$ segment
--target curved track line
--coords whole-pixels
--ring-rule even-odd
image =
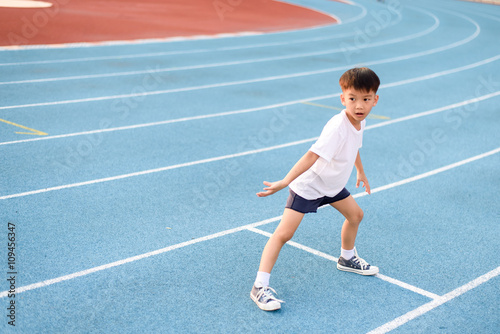
[[[56,60],[34,61],[14,63],[0,63],[0,66],[13,66],[47,64],[57,63],[80,62],[107,60],[116,60],[140,58],[176,55],[216,52],[240,50],[273,46],[279,46],[297,44],[311,42],[322,41],[353,36],[357,33],[353,32],[349,33],[339,34],[335,36],[314,37],[283,42],[274,42],[254,44],[248,44],[240,46],[224,47],[219,47],[211,49],[199,49],[187,50],[171,51],[148,53],[143,53],[127,55],[115,56],[89,57],[83,58],[75,58]]]
[[[153,70],[145,70],[97,74],[61,77],[25,80],[0,82],[0,85],[21,84],[30,83],[51,82],[69,80],[75,80],[122,76],[137,75],[178,71],[230,66],[266,62],[317,56],[338,53],[348,51],[355,51],[363,49],[387,45],[408,41],[429,34],[438,28],[440,21],[436,16],[429,12],[426,13],[434,19],[434,24],[430,27],[420,32],[405,36],[395,38],[384,41],[372,43],[357,47],[357,46],[337,48],[320,51],[280,56],[252,59],[208,64],[192,65],[188,66],[165,68],[161,68]],[[401,15],[398,19],[401,20]]]
[[[342,24],[341,19],[331,13],[314,8],[307,7],[299,4],[281,0],[275,0],[273,1],[283,3],[289,5],[290,5],[319,13],[320,14],[333,18],[337,23],[338,24]],[[328,24],[319,26],[311,27],[307,27],[302,29],[308,29],[313,28],[311,29],[319,28],[325,26],[329,26],[333,24]],[[349,1],[344,1],[341,0],[339,1],[345,4],[352,5],[354,4]]]
[[[224,87],[230,86],[277,80],[329,73],[342,70],[346,70],[352,67],[352,65],[345,65],[339,67],[313,71],[303,72],[246,80],[234,81],[221,83],[187,87],[164,90],[144,92],[140,93],[126,94],[79,99],[37,103],[21,105],[5,106],[0,107],[0,110],[44,106],[59,105],[108,100],[148,96],[190,91],[204,89]],[[375,61],[364,62],[363,65],[366,66],[376,65],[411,59],[436,53],[445,51],[460,46],[469,42],[476,38],[480,32],[480,28],[475,21],[472,21],[476,27],[476,31],[470,36],[460,41],[455,42],[448,45],[428,50],[401,56],[393,57]]]
[[[324,40],[341,38],[356,35],[355,31],[350,33],[339,34],[333,37],[329,36],[323,37],[314,37],[306,39],[301,39],[284,42],[263,43],[246,45],[244,46],[230,47],[226,47],[211,49],[201,49],[181,51],[172,51],[151,53],[127,55],[125,56],[115,56],[93,57],[69,59],[42,61],[36,61],[16,63],[0,63],[0,66],[11,66],[24,65],[43,64],[88,61],[102,60],[125,59],[146,57],[185,54],[221,51],[235,50],[273,46],[288,45],[308,42],[313,41],[324,41]],[[365,7],[357,4],[352,5],[362,8],[362,12],[359,16],[359,18],[349,20],[343,23],[344,25],[348,22],[350,23],[359,20],[367,15],[367,11]],[[316,28],[306,28],[306,29],[284,32],[280,34],[286,34],[310,30]],[[265,36],[265,34],[261,34],[258,36]],[[333,25],[334,28],[340,25]]]
[[[305,139],[278,145],[222,156],[210,158],[157,168],[126,174],[104,178],[81,182],[46,188],[9,195],[0,196],[0,200],[4,200],[66,189],[113,181],[119,180],[127,178],[145,175],[181,168],[218,161],[256,154],[289,147],[311,142],[316,141],[318,137]],[[373,129],[422,117],[427,116],[441,112],[485,100],[500,95],[500,91],[485,95],[478,98],[475,98],[443,107],[388,121],[365,127],[365,130]]]
[[[274,34],[284,34],[323,29],[327,27],[336,26],[357,21],[366,16],[367,12],[365,7],[357,3],[344,1],[344,3],[361,8],[361,12],[359,15],[347,20],[343,23],[341,19],[330,13],[322,12],[316,9],[301,6],[287,2],[287,4],[305,8],[318,12],[338,20],[338,23],[321,25],[313,27],[309,27],[279,31],[262,32],[258,31],[247,31],[232,33],[221,33],[209,35],[204,35],[184,36],[146,39],[126,40],[103,41],[97,42],[87,42],[67,43],[40,45],[26,45],[4,46],[0,46],[0,52],[16,51],[20,51],[38,49],[60,49],[77,48],[107,46],[116,46],[159,43],[184,42],[187,41],[212,40],[233,37],[258,36]]]
[[[272,46],[279,46],[305,43],[313,41],[322,41],[347,37],[356,35],[356,33],[354,32],[332,36],[305,38],[307,39],[300,39],[284,42],[276,42],[253,44],[249,44],[242,46],[226,47],[222,47],[211,49],[196,49],[192,50],[170,51],[150,53],[137,54],[117,56],[88,57],[84,58],[78,58],[54,60],[35,61],[12,63],[0,63],[0,66],[16,66],[42,64],[77,62],[81,62],[105,60],[116,60],[164,56],[172,55],[189,54],[226,51],[239,50]],[[499,18],[489,15],[475,12],[474,14],[480,16],[496,21],[500,21]],[[422,9],[412,6],[407,7],[426,12],[428,12]],[[397,22],[393,22],[388,27],[397,24]],[[366,12],[365,10],[364,16],[366,16]]]
[[[368,11],[365,6],[362,5],[355,2],[352,2],[352,5],[361,9],[361,13],[358,15],[352,18],[342,22],[343,25],[355,22],[360,20],[365,17],[368,13]]]
[[[181,122],[233,115],[281,107],[292,105],[308,101],[313,101],[331,98],[340,96],[340,93],[331,94],[296,100],[259,107],[233,111],[187,117],[162,121],[138,124],[126,126],[105,129],[93,130],[75,133],[58,135],[5,142],[0,142],[0,146],[14,144],[53,139],[66,138],[75,136],[88,135],[98,133],[127,130],[152,126],[162,125]],[[476,63],[453,69],[439,72],[419,77],[408,79],[386,84],[382,84],[378,89],[383,89],[422,81],[447,75],[474,68],[500,59],[500,55]],[[498,92],[483,96],[488,98],[499,95]],[[383,122],[378,124],[384,124],[395,120]],[[377,124],[372,126],[379,126]]]
[[[114,56],[92,57],[56,60],[38,61],[11,63],[0,63],[0,66],[14,66],[23,65],[46,64],[56,63],[79,62],[102,60],[116,60],[137,58],[150,57],[174,55],[189,54],[212,52],[230,51],[235,50],[240,50],[273,46],[293,45],[294,44],[307,43],[319,41],[332,40],[356,35],[356,32],[352,32],[348,33],[338,34],[334,36],[329,36],[306,38],[283,42],[276,42],[252,44],[247,44],[243,46],[222,47],[211,49],[199,49],[191,50],[171,51],[150,53],[126,55],[122,56]],[[389,27],[398,23],[399,21],[389,24],[388,27]]]

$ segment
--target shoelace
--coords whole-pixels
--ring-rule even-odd
[[[261,288],[259,292],[257,294],[257,300],[261,300],[261,297],[263,297],[263,301],[266,302],[271,301],[269,300],[276,301],[277,301],[281,303],[284,303],[284,301],[277,299],[272,293],[277,294],[275,290],[269,287],[263,287],[265,288]]]
[[[365,260],[359,257],[357,251],[355,247],[354,249],[354,253],[355,253],[353,258],[352,261],[360,266],[361,270],[365,270],[369,268],[370,266]]]

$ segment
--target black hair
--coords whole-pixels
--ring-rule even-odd
[[[356,90],[364,91],[368,92],[372,91],[376,93],[378,89],[380,84],[380,80],[378,76],[370,69],[365,67],[359,68],[354,68],[347,71],[340,77],[339,83],[343,91],[352,88]]]

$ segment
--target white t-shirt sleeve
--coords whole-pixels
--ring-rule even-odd
[[[327,161],[330,161],[338,152],[342,147],[344,143],[342,129],[339,125],[336,119],[331,119],[325,126],[320,136],[316,142],[311,146],[310,151],[318,155]]]

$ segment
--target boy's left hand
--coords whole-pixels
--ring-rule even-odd
[[[265,181],[262,183],[268,187],[264,188],[265,191],[257,193],[258,198],[259,197],[265,197],[275,193],[286,187],[286,183],[284,185],[282,180],[274,182],[271,182]]]
[[[356,187],[357,189],[362,181],[363,185],[362,185],[365,189],[368,194],[371,194],[371,191],[370,186],[366,177],[364,173],[358,173],[357,176],[357,180]]]

